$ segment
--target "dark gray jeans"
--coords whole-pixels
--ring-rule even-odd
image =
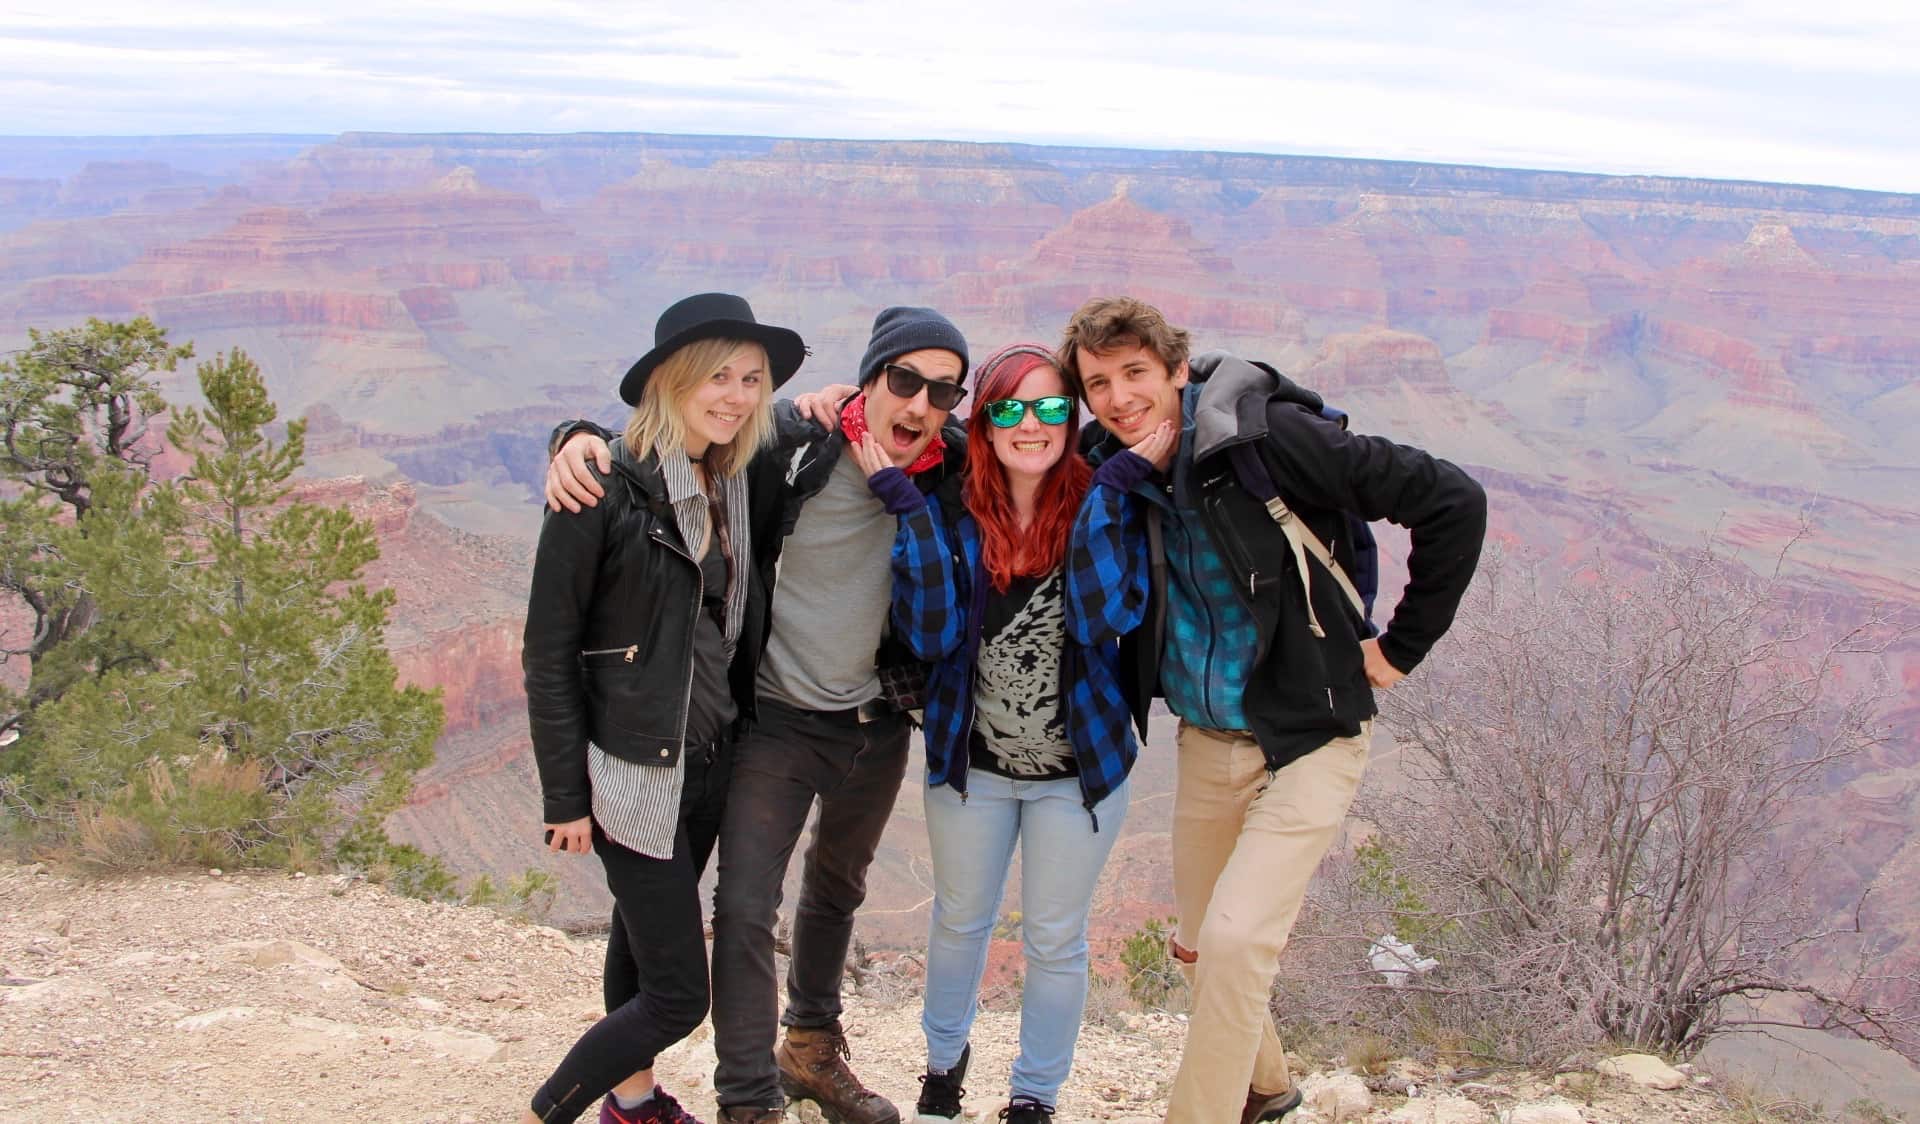
[[[758,724],[737,746],[720,838],[713,924],[713,1017],[718,1061],[714,1082],[720,1106],[778,1107],[784,1104],[774,1057],[778,1026],[819,1027],[836,1023],[841,1013],[840,989],[856,911],[865,899],[867,874],[905,773],[910,725],[898,714],[862,724],[853,711],[802,711],[763,699],[758,705]],[[788,864],[816,798],[822,812],[805,855],[801,889],[792,936],[786,1013],[779,1017],[773,931]]]

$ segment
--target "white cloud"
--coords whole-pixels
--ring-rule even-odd
[[[1290,5],[1199,0],[1184,5],[983,0],[965,6],[715,0],[698,19],[653,5],[531,4],[502,1],[394,5],[351,0],[293,15],[259,3],[183,0],[164,8],[107,2],[72,12],[40,1],[0,26],[0,94],[10,107],[10,133],[648,130],[871,138],[957,138],[1233,149],[1797,181],[1920,192],[1920,24],[1900,4],[1837,0],[1812,7],[1795,0],[1573,3],[1549,9],[1502,0],[1451,3],[1363,0],[1303,12]]]

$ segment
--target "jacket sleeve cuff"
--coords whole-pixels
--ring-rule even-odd
[[[1122,492],[1128,492],[1147,478],[1153,470],[1153,463],[1128,448],[1106,459],[1096,471],[1093,477],[1093,484],[1108,486]]]
[[[571,437],[578,433],[585,432],[590,433],[611,443],[611,432],[593,422],[586,420],[570,420],[556,426],[550,438],[548,450],[549,459],[553,458]]]
[[[591,797],[585,793],[578,794],[552,795],[543,798],[543,823],[556,824],[566,823],[590,816],[591,812]]]
[[[912,513],[926,505],[925,497],[907,474],[898,467],[890,466],[868,477],[868,488],[883,504],[888,513],[898,516]]]
[[[1410,674],[1424,659],[1426,651],[1400,641],[1398,635],[1390,629],[1385,633],[1379,636],[1380,654],[1397,670],[1404,674]]]

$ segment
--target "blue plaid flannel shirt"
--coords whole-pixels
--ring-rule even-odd
[[[892,614],[896,632],[920,658],[933,663],[923,721],[929,782],[966,792],[968,741],[972,726],[974,672],[988,581],[981,559],[981,540],[977,523],[965,510],[946,516],[937,496],[929,496],[925,505],[901,516],[892,555],[894,582]],[[1121,691],[1117,634],[1097,642],[1081,641],[1073,596],[1067,596],[1068,639],[1061,656],[1068,737],[1076,758],[1085,807],[1090,811],[1126,778],[1138,754],[1128,709]]]
[[[1233,579],[1197,512],[1184,510],[1147,480],[1150,464],[1121,450],[1102,464],[1076,522],[1069,553],[1066,588],[1069,621],[1082,623],[1074,638],[1083,644],[1115,639],[1143,625],[1147,609],[1150,577],[1145,504],[1158,504],[1162,510],[1168,578],[1165,645],[1159,659],[1160,686],[1171,710],[1186,720],[1215,729],[1246,729],[1245,691],[1258,649],[1257,624],[1235,589]],[[1183,433],[1183,446],[1191,447],[1191,424]]]

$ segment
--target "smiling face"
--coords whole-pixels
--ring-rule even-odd
[[[893,393],[887,376],[883,374],[871,380],[865,390],[866,400],[865,413],[870,431],[876,436],[894,464],[904,469],[920,457],[946,420],[950,411],[932,407],[923,386],[912,398],[903,398]],[[944,349],[921,349],[892,358],[891,364],[916,372],[927,379],[958,384],[963,376],[965,365],[960,356]]]
[[[1177,436],[1182,421],[1181,392],[1188,382],[1188,368],[1183,360],[1172,373],[1154,352],[1136,342],[1128,342],[1099,353],[1081,349],[1076,356],[1082,387],[1089,410],[1102,425],[1129,447],[1146,437],[1163,421],[1171,421]]]
[[[1010,428],[989,427],[988,432],[994,454],[1010,481],[1042,478],[1066,453],[1068,424],[1064,421],[1050,425],[1040,421],[1035,410],[1029,405],[1018,424]],[[1059,372],[1051,366],[1040,366],[1029,372],[1016,386],[1009,397],[1029,401],[1043,397],[1068,395],[1066,384]]]
[[[735,438],[752,413],[772,391],[765,351],[757,345],[748,345],[739,349],[723,364],[681,397],[679,407],[686,434],[686,450],[691,457],[702,457],[710,446],[727,444]]]

